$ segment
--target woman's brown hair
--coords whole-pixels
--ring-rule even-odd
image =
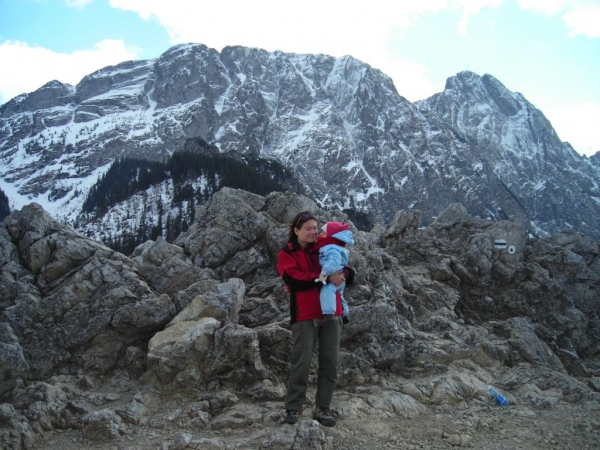
[[[297,214],[292,221],[289,228],[288,238],[288,242],[297,242],[298,238],[294,230],[296,228],[301,228],[303,224],[309,220],[313,220],[317,221],[316,216],[309,212],[304,211]]]

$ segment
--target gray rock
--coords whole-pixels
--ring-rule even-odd
[[[33,448],[38,440],[36,431],[42,432],[41,429],[36,430],[31,426],[26,417],[18,413],[11,404],[4,403],[0,405],[0,443],[3,448],[20,450]]]
[[[222,450],[226,448],[226,444],[220,439],[216,438],[202,438],[200,439],[195,439],[188,443],[188,448],[194,449],[218,450]]]
[[[8,323],[0,323],[0,398],[2,398],[15,387],[18,378],[27,379],[29,372],[29,366],[25,359],[17,337]]]
[[[195,267],[190,259],[184,255],[183,248],[167,243],[161,235],[154,243],[150,241],[135,249],[131,257],[137,266],[139,274],[156,290],[166,294],[170,297],[206,276],[210,276],[210,272],[207,274],[199,268]]]
[[[265,399],[280,398],[285,393],[279,386],[281,382],[263,363],[259,348],[259,341],[256,331],[237,325],[228,324],[216,332],[214,337],[215,341],[214,350],[211,355],[210,362],[205,369],[209,379],[217,379],[226,386],[241,388],[256,396],[266,395]],[[270,385],[265,385],[266,380],[270,381]]]
[[[225,283],[217,284],[209,291],[205,291],[204,294],[196,296],[187,307],[176,316],[167,326],[171,326],[183,322],[196,320],[203,317],[211,317],[216,319],[223,323],[237,323],[240,308],[244,299],[245,289],[244,283],[241,279],[232,278]]]
[[[182,450],[186,448],[192,439],[192,437],[193,437],[191,433],[180,433],[175,439],[169,446],[168,449],[171,450]]]
[[[213,269],[224,264],[237,253],[249,249],[258,238],[264,235],[267,229],[273,225],[272,220],[254,209],[256,202],[246,203],[248,194],[230,189],[223,189],[214,195],[209,202],[198,209],[196,216],[199,218],[195,226],[182,235],[176,240],[175,244],[181,245],[196,265]]]
[[[285,223],[295,212],[284,205],[311,207],[309,199],[277,192],[263,199],[237,190],[227,190],[211,201],[177,246],[161,241],[144,243],[129,259],[58,224],[36,206],[14,213],[0,228],[0,283],[7,288],[2,299],[0,330],[1,385],[8,430],[32,440],[35,433],[51,433],[85,424],[83,437],[107,441],[125,435],[138,426],[161,430],[174,426],[189,426],[195,435],[186,446],[203,445],[194,433],[214,429],[230,436],[206,441],[206,445],[247,448],[325,447],[325,435],[310,423],[308,409],[297,426],[279,429],[268,437],[262,429],[281,420],[292,343],[289,325],[289,295],[275,269],[277,251],[285,242]],[[442,222],[450,226],[417,228],[414,215],[399,212],[394,226],[380,228],[379,234],[356,232],[357,243],[351,250],[351,261],[357,270],[355,283],[346,289],[351,321],[343,327],[339,378],[334,407],[353,420],[377,417],[387,420],[415,417],[431,406],[445,410],[493,404],[486,393],[487,385],[497,386],[513,405],[538,410],[555,408],[563,402],[592,402],[598,395],[596,360],[600,354],[600,329],[597,287],[600,271],[598,244],[567,232],[550,239],[527,238],[523,226],[464,217],[455,205]],[[345,217],[337,211],[314,209],[321,221]],[[214,248],[206,247],[207,237],[216,231],[225,238]],[[309,373],[311,384],[317,377],[316,357]],[[452,441],[469,446],[461,430]],[[516,247],[511,255],[499,240]],[[237,426],[245,437],[232,437]],[[171,446],[174,435],[162,439]]]
[[[134,399],[132,401],[122,407],[116,409],[115,412],[125,423],[136,425],[145,425],[148,421],[148,417],[151,413],[151,410],[142,402],[140,402]]]
[[[217,429],[229,428],[234,429],[251,427],[254,424],[262,422],[262,412],[260,407],[244,404],[234,405],[226,411],[220,414],[213,419],[210,424],[212,429]]]
[[[168,296],[156,294],[135,271],[131,260],[55,221],[35,203],[20,211],[14,213],[4,222],[0,238],[9,236],[16,249],[22,248],[21,267],[15,268],[16,260],[8,255],[11,262],[0,269],[9,294],[8,307],[2,311],[3,321],[9,325],[17,339],[31,374],[37,377],[47,376],[60,367],[74,362],[89,371],[108,372],[124,357],[125,349],[135,342],[148,338],[175,316],[175,308]],[[10,354],[7,347],[6,360],[12,360],[14,371],[18,352]],[[19,280],[14,278],[14,273],[31,273],[31,278],[21,276]],[[8,250],[11,244],[7,242],[0,247]],[[23,371],[25,366],[20,363],[18,371]]]
[[[458,203],[453,203],[446,208],[436,219],[431,225],[434,229],[438,230],[446,228],[449,228],[464,224],[470,220],[469,214],[466,209],[462,204]]]
[[[401,210],[396,213],[390,222],[384,236],[387,238],[393,238],[397,239],[403,235],[413,233],[420,225],[421,219],[421,215],[420,211],[411,211]]]
[[[150,369],[162,383],[170,383],[177,377],[178,382],[182,383],[203,381],[205,377],[202,376],[205,359],[213,347],[214,333],[221,325],[215,318],[205,317],[194,321],[185,321],[174,325],[161,332],[156,333],[148,343],[148,365]]]
[[[93,412],[85,417],[84,434],[87,439],[94,441],[105,441],[119,438],[126,430],[120,417],[112,411],[108,409],[105,409]]]

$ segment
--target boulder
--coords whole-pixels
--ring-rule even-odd
[[[132,254],[131,258],[138,268],[138,272],[154,289],[171,297],[199,280],[214,278],[211,270],[197,268],[186,255],[181,247],[167,243],[161,235],[155,242],[149,241],[137,247]]]
[[[241,279],[231,278],[227,282],[215,285],[212,289],[194,297],[189,305],[174,318],[167,326],[171,326],[184,321],[192,321],[204,317],[211,317],[216,319],[223,323],[237,323],[239,318],[239,311],[244,300],[245,288],[245,284]]]
[[[221,326],[220,322],[211,317],[206,317],[191,321],[184,321],[177,323],[161,332],[156,333],[148,343],[148,367],[158,378],[163,384],[169,384],[175,380],[183,385],[189,382],[197,383],[204,381],[203,372],[203,367],[208,364],[207,357],[212,350],[215,330]]]

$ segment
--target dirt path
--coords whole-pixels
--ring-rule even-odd
[[[49,450],[72,450],[84,448],[114,450],[139,450],[158,449],[162,450],[209,449],[304,448],[358,450],[403,449],[440,449],[463,448],[494,450],[516,449],[563,450],[591,450],[600,448],[600,406],[597,402],[575,403],[562,402],[549,409],[535,409],[525,406],[512,406],[505,408],[486,405],[469,407],[462,409],[454,407],[432,408],[412,419],[397,418],[378,420],[344,418],[333,429],[314,425],[307,414],[302,416],[299,424],[293,426],[278,424],[271,414],[269,421],[256,422],[247,426],[219,429],[188,427],[170,421],[152,420],[145,426],[135,426],[130,434],[108,441],[88,441],[83,431],[71,430],[51,433],[34,448]],[[310,446],[285,446],[279,438],[269,439],[284,432],[289,434],[300,433],[308,429],[322,432],[319,443],[313,440]],[[172,404],[162,410],[171,410],[177,405]]]
[[[340,423],[340,430],[346,430],[351,438],[335,443],[333,448],[350,450],[379,449],[444,449],[461,447],[490,450],[521,449],[591,450],[600,448],[600,404],[579,405],[562,404],[552,410],[533,410],[525,407],[513,406],[507,408],[493,407],[471,408],[463,410],[449,410],[432,409],[414,419],[404,419],[375,422],[346,420]]]

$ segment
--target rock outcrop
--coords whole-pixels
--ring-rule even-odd
[[[130,257],[119,254],[55,221],[36,203],[12,213],[0,226],[0,443],[7,448],[30,448],[37,440],[57,430],[84,430],[85,439],[103,441],[131,435],[138,426],[161,430],[161,423],[175,423],[202,436],[196,440],[189,430],[176,437],[171,448],[326,448],[347,438],[343,433],[327,437],[320,428],[302,421],[298,427],[275,428],[266,436],[253,425],[274,426],[280,421],[291,346],[288,295],[275,270],[277,252],[286,240],[286,225],[298,210],[312,210],[321,221],[348,219],[342,212],[321,210],[308,198],[289,193],[274,193],[265,197],[225,188],[197,210],[196,223],[172,245],[161,239],[140,245]],[[509,401],[532,408],[551,408],[558,403],[600,399],[600,243],[572,232],[563,232],[546,239],[530,239],[521,225],[505,221],[493,222],[471,218],[460,204],[452,204],[429,226],[421,229],[419,211],[398,211],[389,224],[379,224],[369,233],[354,229],[356,245],[351,250],[351,262],[357,269],[356,282],[346,290],[351,320],[344,328],[336,407],[348,418],[415,418],[431,407],[457,407],[488,402],[487,387],[490,383],[502,389]],[[204,430],[249,430],[243,444],[232,434],[218,438]]]

